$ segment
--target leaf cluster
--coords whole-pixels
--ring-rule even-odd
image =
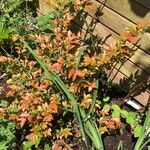
[[[23,0],[13,1],[15,0],[8,0],[9,4],[3,1],[2,11],[5,15],[3,23],[0,23],[0,39],[2,40],[10,38],[12,49],[14,53],[12,55],[7,52],[5,54],[1,53],[0,60],[0,68],[5,74],[6,90],[3,95],[5,101],[7,101],[7,105],[1,105],[0,112],[0,117],[15,123],[17,129],[23,131],[23,136],[27,141],[20,139],[25,150],[32,147],[38,148],[42,140],[50,139],[51,142],[62,140],[63,141],[75,134],[77,139],[82,134],[86,142],[86,136],[93,140],[95,145],[99,148],[100,146],[99,142],[101,138],[97,132],[97,128],[94,122],[98,123],[98,128],[102,131],[101,125],[104,125],[103,128],[115,129],[121,126],[121,118],[125,118],[126,122],[135,128],[136,136],[138,136],[139,130],[135,124],[136,113],[130,112],[120,109],[120,107],[115,104],[111,106],[107,105],[103,105],[100,101],[100,97],[98,94],[98,90],[99,74],[107,71],[117,59],[122,60],[131,50],[126,44],[127,39],[132,42],[134,37],[138,36],[138,28],[141,32],[142,28],[138,26],[134,31],[128,30],[126,34],[121,35],[119,39],[112,44],[106,47],[87,44],[83,37],[87,34],[80,30],[78,32],[74,32],[70,27],[75,18],[88,1],[76,1],[72,5],[74,12],[71,11],[69,7],[58,13],[52,12],[36,18],[32,19],[32,15],[21,8],[27,3]],[[109,97],[103,97],[103,103],[109,103]],[[77,121],[78,118],[80,128],[72,128]],[[14,28],[12,33],[6,28],[11,26],[12,24]],[[13,135],[9,137],[11,142]],[[6,134],[8,135],[14,132],[13,131]],[[73,117],[75,113],[77,117]],[[100,118],[97,122],[97,117]],[[12,36],[9,37],[10,32]],[[10,131],[11,127],[7,130]]]

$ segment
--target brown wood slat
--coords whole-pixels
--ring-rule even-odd
[[[150,21],[150,10],[142,5],[133,0],[106,0],[105,5],[107,6],[118,13],[127,18],[135,23],[140,22],[138,21],[142,22],[145,21]],[[104,0],[97,0],[101,3],[104,4]]]
[[[133,62],[133,63],[138,65],[141,68],[147,72],[150,73],[150,55],[147,54],[143,52],[140,48],[134,47],[135,51],[136,50],[134,54],[129,60]],[[102,40],[108,39],[105,41],[107,45],[109,45],[115,40],[118,38],[118,35],[111,30],[106,27],[99,22],[97,22],[95,26],[95,28],[93,34],[98,34],[101,38],[102,36]],[[92,20],[93,19],[89,16],[87,16],[86,20],[88,24],[90,24]],[[132,47],[134,46],[130,43],[128,43],[129,47],[133,48]],[[84,29],[87,29],[86,25],[84,25]],[[134,67],[138,68],[137,66]],[[79,23],[78,21],[77,23]],[[110,35],[112,36],[109,36]]]
[[[134,1],[138,2],[144,6],[150,9],[150,1],[148,0],[136,0]],[[131,1],[133,0],[129,0]]]
[[[149,92],[145,91],[143,92],[142,92],[138,95],[134,96],[134,99],[138,101],[138,102],[144,106],[146,106],[148,103],[150,99],[150,95]],[[115,83],[120,84],[120,81],[128,78],[121,72],[114,68],[111,73],[111,77],[110,75],[109,79],[112,79]]]
[[[126,27],[130,26],[134,26],[134,24],[124,18],[113,11],[106,7],[102,7],[104,6],[100,3],[94,0],[92,0],[92,4],[93,3],[91,6],[87,6],[85,10],[94,18],[96,18],[101,22],[109,27],[113,30],[117,32],[117,33],[121,33]],[[99,15],[98,13],[99,10]],[[97,13],[97,17],[96,15]]]
[[[131,62],[129,61],[124,62],[126,63],[118,63],[116,66],[117,70],[118,69],[124,74],[129,77],[129,76],[133,74],[133,75],[136,74],[137,70],[139,75],[142,81],[143,78],[144,82],[146,79],[147,81],[150,80],[150,75],[142,70],[142,69],[139,68]]]
[[[56,11],[56,9],[57,7],[62,8],[67,4],[68,4],[69,0],[63,0],[63,4],[62,1],[60,6],[59,7],[59,2],[57,1],[55,2],[51,0],[39,0],[39,12],[43,14],[44,14],[48,12]]]
[[[118,34],[119,34],[124,31],[126,27],[132,26],[136,25],[135,24],[126,19],[110,9],[106,7],[102,7],[104,6],[98,2],[94,0],[92,0],[93,4],[93,5],[86,7],[85,11],[89,13],[89,15],[96,19],[97,19],[103,24]],[[150,35],[148,34],[146,35],[145,35],[147,40],[142,40],[138,42],[138,45],[140,45],[140,48],[144,49],[146,52],[150,54]],[[98,11],[102,11],[97,17],[96,15]],[[104,9],[101,9],[102,8]]]
[[[43,14],[45,14],[45,13],[53,11],[55,9],[53,9],[45,2],[43,1],[45,0],[39,0],[39,6],[38,11]]]

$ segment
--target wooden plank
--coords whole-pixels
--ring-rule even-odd
[[[143,92],[138,95],[134,97],[138,102],[145,106],[149,103],[150,99],[150,94],[146,91],[144,92]]]
[[[103,24],[118,34],[122,33],[125,29],[125,28],[131,26],[129,27],[136,25],[115,12],[110,9],[106,7],[103,7],[104,6],[98,2],[94,0],[92,0],[93,4],[93,5],[86,7],[85,11],[89,13],[89,15],[98,20]],[[138,43],[138,45],[148,53],[150,54],[150,49],[149,51],[150,47],[150,34],[147,34],[145,35],[147,40],[140,40]],[[103,8],[102,10],[102,6]],[[99,11],[99,15],[98,13]]]
[[[116,13],[110,9],[106,7],[102,7],[104,6],[98,2],[94,0],[92,0],[92,4],[93,3],[91,6],[87,6],[85,10],[93,17],[98,19],[101,22],[109,27],[113,30],[117,32],[117,33],[121,33],[126,27],[130,26],[134,26],[134,24],[124,18]]]
[[[43,14],[54,11],[54,9],[51,9],[53,8],[49,6],[48,3],[44,2],[44,0],[39,0],[39,6],[38,11]]]
[[[133,62],[133,63],[137,65],[142,69],[146,71],[146,72],[150,74],[150,55],[147,54],[139,49],[137,50],[136,51],[132,57],[131,56],[129,60]]]
[[[69,0],[55,1],[57,0],[39,0],[39,13],[40,11],[43,15],[44,14],[48,12],[56,11],[57,8],[61,8],[60,9],[64,7],[64,6],[68,4]]]
[[[39,11],[43,14],[45,14],[49,12],[52,12],[53,10],[48,4],[43,1],[45,0],[39,0]]]
[[[148,0],[134,0],[137,2],[150,9],[150,1]],[[129,0],[130,4],[133,0]]]
[[[123,73],[119,71],[115,68],[111,71],[111,76],[109,76],[109,79],[114,81],[113,82],[117,83],[117,84],[126,86],[127,83],[128,85],[128,77],[123,74]],[[138,92],[140,93],[132,97],[134,98],[134,99],[144,106],[146,106],[148,103],[150,99],[150,93],[147,91],[140,91],[142,92]]]
[[[136,68],[138,66],[147,72],[150,73],[150,55],[147,54],[143,52],[140,48],[134,47],[134,50],[136,50],[134,54],[129,60],[136,64],[137,64]],[[99,22],[97,22],[94,29],[93,34],[95,35],[97,34],[102,37],[102,41],[105,41],[106,44],[109,45],[115,40],[118,38],[118,35],[111,30],[106,27]],[[86,20],[89,25],[92,21],[92,18],[89,16],[87,16]],[[127,45],[132,48],[134,46],[130,43],[127,44]],[[87,29],[86,25],[84,25],[84,29],[86,30]],[[106,41],[104,40],[107,39]],[[77,23],[79,23],[78,21]]]
[[[131,62],[129,61],[124,62],[126,63],[118,63],[116,66],[117,70],[118,69],[124,74],[128,77],[131,75],[136,75],[140,78],[141,82],[142,80],[145,81],[146,79],[146,81],[150,80],[150,75],[146,72],[136,66]]]
[[[135,23],[140,22],[146,21],[150,21],[150,10],[142,5],[133,0],[106,0],[106,1],[105,5],[113,10],[118,13],[127,18]],[[104,0],[97,0],[101,3],[104,4]]]

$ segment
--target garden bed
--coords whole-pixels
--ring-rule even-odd
[[[146,33],[150,23],[140,23],[133,27],[128,28],[125,32],[121,34],[118,40],[112,42],[110,45],[104,44],[100,37],[94,34],[93,25],[86,22],[86,15],[84,8],[92,5],[89,0],[79,1],[66,1],[65,6],[62,0],[49,2],[52,11],[40,16],[32,6],[38,7],[34,1],[17,0],[1,1],[2,6],[0,20],[0,101],[0,141],[1,149],[20,149],[27,150],[32,149],[51,150],[75,150],[79,149],[88,150],[103,150],[116,149],[120,150],[124,149],[139,150],[148,147],[149,141],[148,137],[150,124],[150,113],[148,108],[138,111],[126,103],[132,100],[132,92],[138,90],[132,81],[129,85],[118,84],[114,83],[109,77],[108,72],[113,69],[114,64],[125,61],[127,56],[131,56],[134,52],[128,45],[127,42],[133,42],[140,35]],[[86,26],[87,31],[79,28],[80,25]],[[140,84],[141,90],[144,84]],[[79,25],[75,26],[78,21]]]

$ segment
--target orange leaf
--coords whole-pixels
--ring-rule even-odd
[[[96,88],[96,83],[94,82],[92,83],[88,83],[88,90],[89,92],[93,90],[92,89]]]
[[[4,109],[2,108],[0,108],[0,119],[2,117],[4,113]]]
[[[11,121],[17,120],[18,116],[15,114],[10,114],[9,116],[9,120],[13,120]]]
[[[59,22],[57,21],[59,20],[55,19],[52,21],[55,26],[57,26]]]
[[[129,32],[128,31],[123,33],[122,34],[121,36],[125,39],[123,40],[127,40],[131,42],[132,44],[134,42],[135,38],[135,36],[134,36]]]
[[[42,82],[39,87],[41,89],[46,89],[52,84],[48,81],[50,80],[46,80],[42,81]]]
[[[50,136],[51,136],[51,132],[48,128],[48,130],[45,130],[43,133],[45,137]]]
[[[138,22],[137,25],[137,29],[139,30],[143,28],[143,24],[140,22]]]
[[[81,103],[81,107],[82,106],[88,109],[92,102],[91,95],[90,94],[86,95],[84,93],[84,97]]]
[[[59,71],[63,66],[63,59],[61,58],[60,57],[57,61],[57,63],[54,63],[51,67],[51,69],[55,71]]]
[[[29,122],[32,122],[33,118],[32,114],[31,116],[30,114],[27,119],[28,119]]]
[[[29,100],[21,100],[20,104],[21,102],[21,104],[19,108],[24,111],[25,110],[29,110],[29,106],[30,102]]]
[[[73,82],[77,77],[77,76],[82,77],[86,76],[85,75],[85,72],[82,70],[78,70],[73,69],[69,70],[69,75],[68,75],[70,79],[72,77]]]
[[[0,56],[0,63],[5,63],[7,60],[8,62],[8,58],[4,56]]]
[[[68,77],[71,78],[75,71],[76,70],[73,69],[69,70],[69,72]]]
[[[113,118],[114,123],[115,121],[116,126],[119,126],[117,127],[121,126],[121,122],[120,118]]]
[[[37,70],[31,73],[34,79],[35,78],[40,74],[41,74],[42,70],[40,69]]]
[[[58,113],[58,104],[56,102],[52,101],[51,103],[50,101],[49,108],[50,112],[53,113]]]
[[[112,129],[116,129],[115,124],[114,122],[110,120],[107,120],[102,122],[106,125],[107,128]]]
[[[11,97],[14,96],[14,95],[16,91],[13,89],[9,89],[9,91],[7,91],[6,95],[7,97]]]
[[[61,150],[61,148],[58,144],[54,144],[52,148],[52,150]]]
[[[29,140],[30,140],[35,143],[35,142],[38,137],[39,136],[35,133],[33,132],[31,133],[25,137]]]
[[[75,80],[77,76],[77,72],[75,71],[72,77],[72,81],[76,81]]]
[[[43,121],[47,121],[50,122],[54,119],[53,118],[52,114],[48,114],[44,116]]]
[[[76,70],[77,75],[80,77],[84,77],[85,76],[85,72],[82,70]]]
[[[74,0],[74,4],[76,5],[80,5],[81,1],[79,0]]]
[[[30,71],[33,67],[37,62],[33,61],[30,61],[28,65],[29,65]]]
[[[75,91],[75,86],[72,82],[68,89],[69,92],[74,93]]]
[[[19,121],[20,126],[23,127],[27,120],[26,118],[20,117],[22,118],[18,118],[17,121]]]
[[[94,66],[96,63],[96,52],[92,58],[91,58],[88,56],[84,56],[84,60],[85,66],[90,66],[88,65]]]
[[[51,98],[50,97],[50,102],[48,106],[50,112],[53,113],[58,113],[58,107],[60,103],[59,99],[57,95],[53,94]]]

